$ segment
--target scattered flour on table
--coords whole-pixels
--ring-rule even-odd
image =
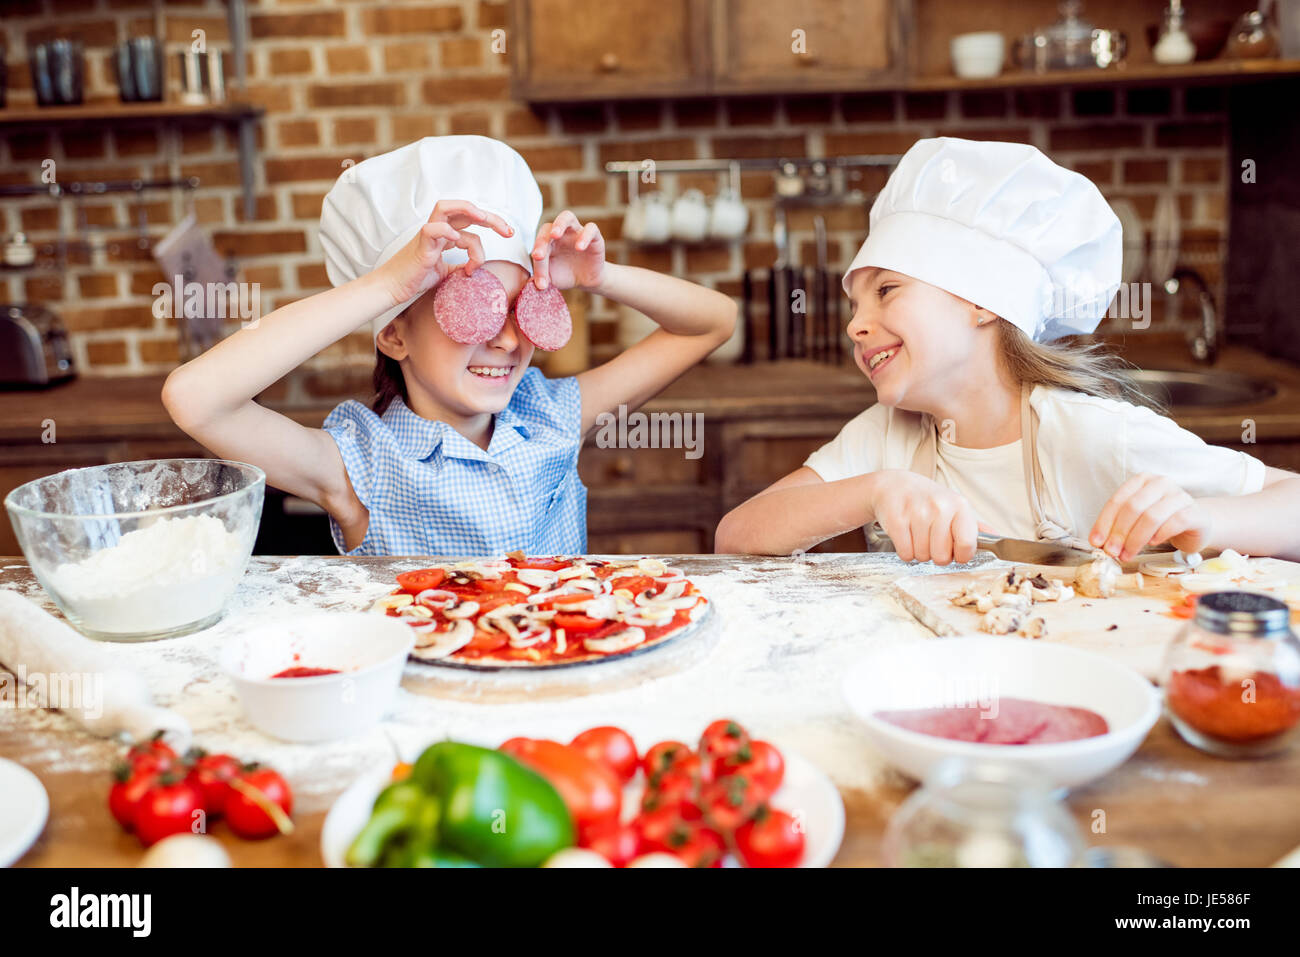
[[[392,567],[331,558],[254,556],[221,622],[196,634],[150,643],[105,645],[112,655],[144,676],[158,704],[174,709],[190,722],[198,746],[272,764],[290,780],[305,812],[323,808],[360,773],[392,763],[397,753],[409,759],[430,741],[450,737],[492,745],[518,734],[567,740],[585,727],[614,723],[626,728],[643,748],[666,737],[694,741],[709,721],[727,715],[747,725],[754,734],[796,752],[827,773],[840,788],[870,790],[891,778],[841,699],[840,680],[850,665],[872,649],[932,637],[886,590],[900,570],[892,556],[828,555],[742,563],[738,568],[721,568],[718,559],[675,561],[714,604],[708,650],[680,670],[628,687],[604,690],[599,666],[589,669],[590,690],[570,696],[496,703],[441,698],[402,689],[382,726],[353,739],[316,745],[294,745],[266,737],[246,723],[230,682],[216,667],[222,644],[268,611],[288,608],[362,610],[393,588]],[[13,718],[49,745],[45,757],[69,768],[108,772],[121,746],[85,737],[62,715],[45,712]],[[38,587],[30,596],[54,610]]]
[[[1179,783],[1200,786],[1204,786],[1209,783],[1209,779],[1203,775],[1190,771],[1167,771],[1156,767],[1144,766],[1140,772],[1144,777],[1158,781],[1173,781]]]
[[[167,630],[206,618],[219,610],[241,570],[246,550],[240,536],[227,530],[223,521],[214,515],[193,515],[176,518],[165,516],[120,536],[116,543],[97,550],[79,562],[62,564],[46,572],[50,585],[90,628],[100,632],[125,634]]]

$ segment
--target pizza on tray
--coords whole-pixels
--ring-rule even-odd
[[[457,562],[398,574],[398,589],[377,601],[372,610],[407,621],[417,634],[412,659],[464,667],[492,668],[569,665],[636,653],[676,638],[705,615],[708,601],[685,575],[659,559],[607,560],[578,557],[530,558],[514,552],[504,558]]]

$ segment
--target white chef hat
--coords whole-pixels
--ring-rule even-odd
[[[377,268],[411,240],[428,219],[438,200],[462,199],[503,218],[515,231],[508,239],[489,227],[471,226],[465,230],[479,236],[486,260],[503,260],[516,263],[532,274],[531,251],[542,212],[541,192],[527,164],[517,152],[500,141],[472,134],[424,138],[395,150],[365,160],[344,171],[324,199],[319,232],[329,280],[336,287]],[[371,322],[374,337],[410,303],[395,306]],[[444,261],[453,265],[467,261],[466,251],[454,247],[443,254]]]
[[[868,235],[842,281],[847,294],[852,271],[872,266],[906,274],[959,296],[1011,322],[1039,342],[1094,331],[1117,291],[1121,275],[1122,231],[1117,217],[1090,179],[1057,165],[1031,145],[943,137],[919,140],[907,152],[872,205]]]

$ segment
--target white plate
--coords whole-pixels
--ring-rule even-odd
[[[1161,693],[1137,672],[1101,655],[1061,645],[1016,638],[983,636],[911,642],[879,650],[858,662],[845,676],[842,687],[846,703],[863,724],[873,744],[888,761],[919,780],[944,758],[957,757],[1029,768],[1044,776],[1053,786],[1074,787],[1103,776],[1127,760],[1140,745],[1160,715]],[[1075,741],[1019,745],[999,745],[957,741],[902,728],[875,716],[881,710],[939,707],[972,703],[986,696],[1015,698],[1090,709],[1108,721],[1109,733]]]
[[[49,806],[46,791],[38,778],[20,764],[0,758],[0,867],[7,867],[13,864],[32,846],[43,830],[48,817]]]
[[[819,868],[828,866],[837,853],[843,838],[845,819],[844,807],[837,789],[823,772],[798,754],[782,750],[786,770],[782,785],[773,797],[772,805],[803,820],[805,828],[805,852],[800,867]],[[326,867],[343,867],[346,852],[355,836],[368,819],[375,799],[388,781],[392,768],[382,768],[362,776],[342,793],[328,812],[321,834],[321,853]],[[624,817],[639,806],[642,784],[639,776],[624,790]],[[640,754],[648,746],[638,742]]]

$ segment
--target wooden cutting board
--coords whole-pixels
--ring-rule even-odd
[[[1040,640],[1007,636],[1009,640],[1036,640],[1056,642],[1103,654],[1130,667],[1157,682],[1165,648],[1185,622],[1170,615],[1171,605],[1182,600],[1184,593],[1173,579],[1144,575],[1144,589],[1122,589],[1106,600],[1077,596],[1066,602],[1035,602],[1032,613],[1045,619],[1049,634]],[[1006,573],[1008,566],[945,574],[912,576],[898,580],[893,586],[894,593],[915,617],[941,637],[979,633],[981,614],[971,607],[953,605],[950,600],[969,584],[988,583]],[[1026,570],[1070,581],[1075,570],[1043,566],[1016,565],[1016,570]],[[1272,560],[1269,571],[1300,583],[1300,564]],[[1126,572],[1137,568],[1131,564],[1124,567]]]

